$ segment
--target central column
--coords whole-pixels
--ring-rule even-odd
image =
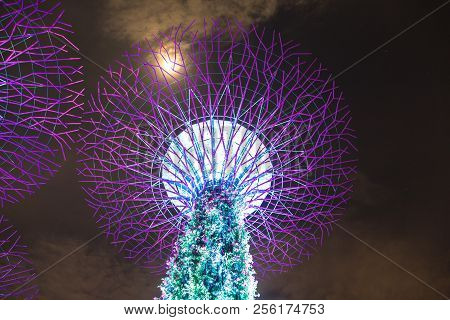
[[[249,252],[249,236],[244,226],[244,218],[242,213],[243,201],[228,191],[215,188],[209,188],[204,191],[195,201],[183,234],[178,239],[173,255],[168,262],[168,271],[160,287],[162,291],[161,298],[175,300],[182,299],[186,300],[245,299],[253,299],[257,296],[256,289],[257,283],[254,277],[255,273],[253,267],[252,258]]]

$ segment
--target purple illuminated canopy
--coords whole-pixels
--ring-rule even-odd
[[[0,299],[6,298],[11,299],[31,299],[37,295],[39,289],[33,284],[27,284],[34,278],[35,274],[29,259],[27,258],[26,247],[22,243],[17,231],[12,227],[4,216],[0,215]]]
[[[250,250],[257,271],[283,271],[303,261],[320,245],[349,199],[352,175],[355,171],[353,133],[349,126],[350,113],[339,90],[323,66],[293,43],[283,41],[278,33],[243,28],[239,24],[214,22],[195,33],[193,27],[173,29],[135,47],[100,81],[97,94],[91,98],[83,125],[83,142],[81,172],[89,203],[94,209],[100,225],[126,256],[148,267],[160,267],[172,254],[177,240],[184,231],[194,202],[206,194],[215,198],[226,191],[237,196],[243,204],[244,226],[249,235]]]
[[[46,1],[30,0],[7,1],[0,0],[0,164],[0,208],[6,203],[13,203],[33,191],[55,173],[58,161],[65,156],[65,152],[73,141],[73,135],[80,123],[78,111],[80,107],[82,91],[79,87],[81,80],[81,68],[76,57],[70,53],[69,46],[73,46],[66,37],[71,27],[61,20],[62,14],[59,9],[59,4],[49,6]]]

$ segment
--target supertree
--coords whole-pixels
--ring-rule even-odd
[[[26,248],[22,243],[17,231],[12,227],[4,216],[0,215],[0,299],[6,298],[11,299],[31,299],[37,295],[38,291],[38,287],[29,282],[34,278],[35,274],[30,261],[27,257]]]
[[[73,135],[80,123],[80,113],[82,91],[79,87],[81,80],[81,69],[77,57],[68,50],[73,45],[66,37],[70,32],[70,26],[61,20],[62,14],[58,4],[49,6],[44,0],[20,0],[10,1],[0,0],[0,165],[0,208],[6,203],[13,203],[33,191],[55,173],[60,159],[64,159],[66,151],[75,139]]]
[[[256,271],[260,279],[267,271],[284,271],[302,262],[319,246],[348,200],[355,171],[353,133],[349,126],[350,116],[340,91],[322,66],[292,43],[283,42],[279,34],[260,31],[255,27],[245,29],[237,23],[214,21],[195,33],[192,28],[175,28],[133,48],[99,83],[97,94],[91,97],[82,128],[84,137],[80,172],[84,181],[89,203],[94,209],[100,225],[126,256],[147,267],[167,271],[161,285],[162,299],[252,299],[258,296],[256,288]]]

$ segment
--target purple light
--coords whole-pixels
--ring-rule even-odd
[[[169,258],[189,216],[188,211],[199,188],[215,188],[237,191],[246,203],[244,224],[250,235],[250,248],[258,275],[266,271],[282,271],[302,262],[320,245],[349,199],[352,184],[351,177],[355,172],[353,132],[349,127],[350,115],[341,93],[322,65],[291,42],[282,42],[280,34],[246,30],[235,24],[221,25],[217,22],[196,33],[189,29],[176,28],[134,48],[100,82],[97,95],[91,97],[89,110],[84,121],[81,173],[90,204],[94,209],[100,225],[126,256],[148,267],[165,269],[161,262]],[[248,138],[234,136],[241,126]],[[249,142],[262,146],[250,152]],[[236,146],[232,147],[225,142],[232,140]]]
[[[8,1],[1,0],[0,23],[0,138],[0,208],[6,203],[13,203],[33,191],[55,173],[58,161],[65,156],[65,152],[73,141],[73,135],[80,123],[78,112],[82,91],[78,87],[81,80],[81,69],[76,58],[71,55],[66,36],[69,32],[70,26],[61,21],[62,14],[59,10],[59,4],[48,6],[45,1],[30,0]]]
[[[31,299],[37,295],[38,290],[37,286],[27,283],[35,277],[34,271],[28,258],[27,259],[26,247],[21,242],[20,236],[18,234],[12,227],[4,216],[0,215],[0,299],[4,298],[15,299]]]

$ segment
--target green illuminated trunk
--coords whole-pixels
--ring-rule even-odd
[[[186,226],[184,234],[178,240],[175,254],[168,262],[168,271],[160,287],[162,291],[162,299],[194,299],[198,300],[209,299],[253,299],[257,296],[256,289],[257,283],[254,278],[255,273],[252,264],[252,258],[249,252],[249,236],[244,227],[241,211],[235,201],[231,202],[224,199],[213,198],[205,201],[200,201]]]

